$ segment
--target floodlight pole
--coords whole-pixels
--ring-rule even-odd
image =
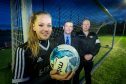
[[[117,21],[115,21],[113,34],[112,45],[111,49],[112,48],[113,48],[115,40],[116,29],[117,25]]]
[[[45,10],[44,5],[45,7],[44,3],[44,0],[42,0],[42,5],[43,3],[42,8],[43,12]]]
[[[70,20],[72,20],[72,10],[70,10]]]
[[[125,24],[126,20],[124,23],[123,33],[123,37],[125,33],[126,22]]]

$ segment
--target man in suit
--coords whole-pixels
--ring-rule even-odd
[[[65,23],[63,27],[63,31],[64,30],[63,34],[61,34],[57,40],[57,45],[64,44],[70,45],[73,46],[77,51],[78,49],[78,39],[72,31],[73,31],[73,22],[69,21],[65,22]],[[71,84],[71,78],[70,80],[62,81],[62,84]]]
[[[58,45],[63,44],[71,45],[72,46],[76,48],[77,48],[78,43],[77,45],[78,41],[77,38],[73,32],[72,33],[73,29],[73,22],[69,21],[65,22],[65,23],[63,27],[63,31],[64,30],[63,34],[61,34],[57,41],[57,43]]]

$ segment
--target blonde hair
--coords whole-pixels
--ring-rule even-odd
[[[32,57],[37,57],[40,50],[39,41],[39,40],[35,31],[33,31],[33,25],[35,22],[38,15],[49,15],[51,18],[51,15],[49,13],[45,12],[36,12],[35,14],[34,12],[30,19],[29,27],[28,38],[28,44],[27,48],[31,48],[30,49],[32,53]]]

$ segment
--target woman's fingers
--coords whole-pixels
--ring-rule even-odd
[[[56,70],[52,70],[50,73],[52,79],[61,80],[70,80],[73,76],[75,73],[76,72],[71,72],[63,74],[58,74]]]
[[[65,79],[65,80],[69,80],[74,76],[75,72],[73,71],[74,72],[70,72],[70,73]]]
[[[50,75],[57,74],[57,70],[54,69],[50,71]]]
[[[65,80],[70,74],[71,73],[59,74],[55,71],[54,70],[50,72],[51,77],[52,79],[61,80]]]

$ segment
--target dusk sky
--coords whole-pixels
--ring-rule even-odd
[[[61,23],[65,21],[65,19],[70,18],[75,22],[73,23],[78,23],[76,22],[77,20],[75,19],[79,18],[77,16],[78,14],[83,17],[88,17],[95,21],[96,20],[98,22],[102,22],[106,20],[108,16],[105,14],[103,12],[93,1],[94,0],[85,0],[87,1],[83,0],[44,0],[44,7],[45,5],[45,10],[51,12],[53,17],[55,18],[53,20],[54,26],[57,25],[58,25],[57,8],[58,10],[57,5],[61,4],[60,5],[61,9]],[[126,0],[99,0],[108,10],[117,21],[126,21]],[[11,10],[10,5],[10,1],[8,0],[0,0],[0,29],[11,29],[11,21],[10,8]],[[32,6],[33,11],[35,11],[42,10],[43,4],[39,4],[41,3],[40,2],[42,3],[43,1],[43,0],[32,0]],[[80,19],[81,21],[81,18]]]
[[[0,29],[10,29],[11,22],[10,9],[10,1],[8,0],[0,0]]]

